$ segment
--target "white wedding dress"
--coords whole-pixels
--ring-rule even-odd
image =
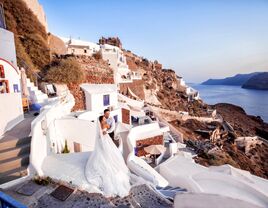
[[[130,175],[129,170],[126,165],[121,153],[112,140],[108,133],[103,135],[103,131],[106,131],[106,129],[101,130],[100,126],[97,134],[94,151],[90,154],[85,170],[85,174],[86,178],[89,183],[98,187],[102,191],[105,196],[118,196],[123,197],[129,194],[130,187]]]

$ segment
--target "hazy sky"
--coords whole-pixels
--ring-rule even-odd
[[[268,0],[172,0],[51,0],[39,0],[46,12],[50,32],[59,36],[78,38],[85,40],[97,42],[101,36],[118,36],[123,43],[123,47],[152,60],[156,59],[163,64],[164,68],[172,68],[188,82],[201,82],[211,77],[218,78],[240,73],[245,73],[255,71],[268,71]]]

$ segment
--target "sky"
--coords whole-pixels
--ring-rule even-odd
[[[210,78],[221,78],[239,73],[247,73],[257,71],[268,71],[268,0],[152,0],[38,0],[43,5],[47,18],[49,31],[57,36],[77,38],[88,41],[97,42],[100,37],[117,36],[121,39],[124,48],[130,50],[136,54],[152,60],[157,60],[162,63],[164,68],[170,68],[174,70],[188,82],[198,83]]]

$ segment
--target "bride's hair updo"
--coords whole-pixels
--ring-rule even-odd
[[[100,124],[103,120],[104,116],[102,114],[99,118],[99,119]]]

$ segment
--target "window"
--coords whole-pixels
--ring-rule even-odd
[[[0,94],[7,93],[9,93],[9,87],[8,80],[3,80],[1,81],[0,82]]]
[[[109,106],[110,104],[110,99],[109,95],[103,95],[103,105],[105,106]]]
[[[84,53],[87,53],[87,49],[84,49]]]
[[[3,65],[0,65],[0,78],[5,78],[4,68]]]
[[[72,49],[72,53],[75,53],[75,49]]]
[[[19,88],[18,84],[13,84],[13,89],[15,93],[19,92]]]
[[[116,124],[118,121],[118,115],[116,115],[113,117]]]

